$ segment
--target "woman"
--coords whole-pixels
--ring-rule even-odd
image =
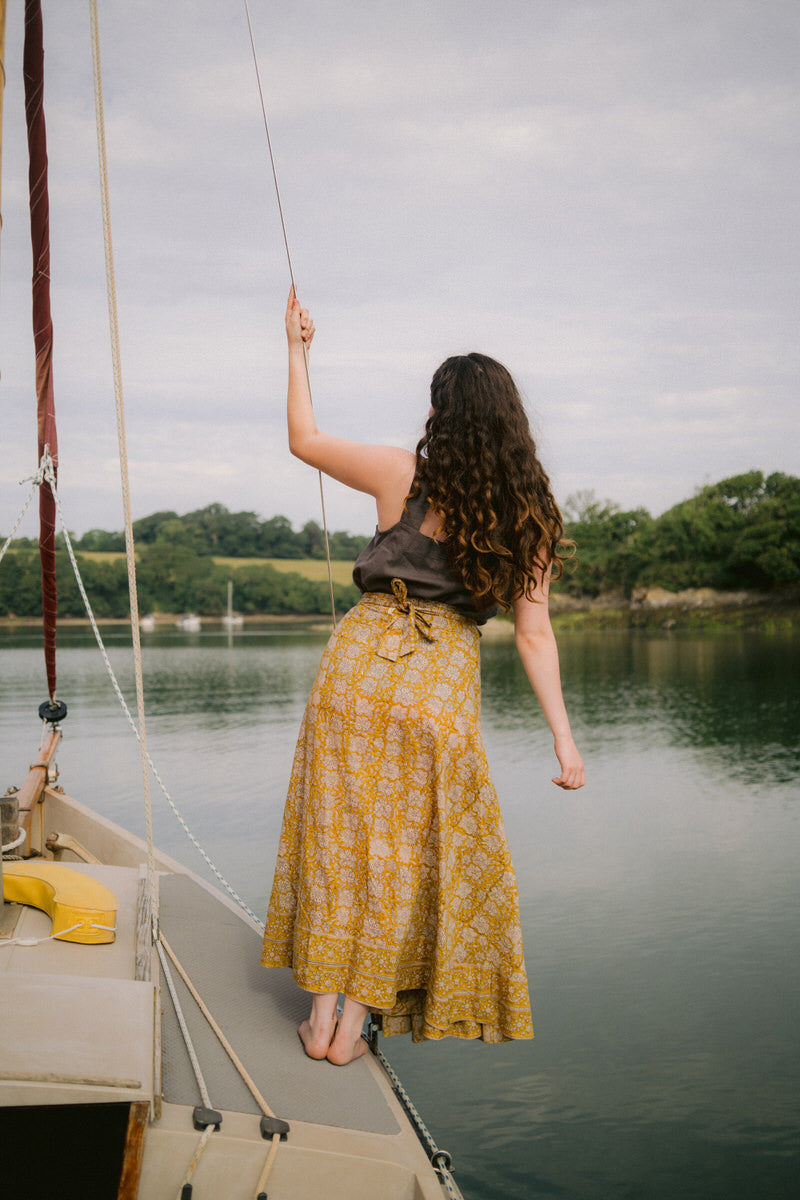
[[[562,697],[556,646],[548,616],[547,597],[552,568],[560,569],[561,518],[535,451],[518,393],[505,367],[479,354],[448,359],[434,376],[426,431],[414,454],[391,446],[366,446],[319,431],[312,410],[305,359],[315,325],[291,292],[285,316],[289,351],[288,423],[290,451],[302,460],[376,500],[377,534],[355,564],[354,578],[364,594],[330,638],[304,717],[292,772],[261,958],[264,966],[291,966],[298,985],[313,993],[311,1013],[298,1029],[308,1056],[344,1065],[366,1051],[361,1033],[367,1012],[375,1013],[385,1035],[411,1030],[415,1041],[452,1035],[494,1042],[532,1035],[515,877],[480,733],[479,626],[500,607],[513,607],[517,649],[552,732],[561,772],[552,782],[567,791],[584,785],[584,767],[572,737]],[[338,994],[345,1000],[337,1023]]]

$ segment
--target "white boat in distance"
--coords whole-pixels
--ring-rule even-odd
[[[181,616],[175,623],[176,627],[183,632],[199,632],[203,626],[201,620],[195,613],[189,613]]]
[[[229,629],[240,628],[244,625],[244,619],[242,615],[234,612],[232,605],[232,598],[233,582],[229,580],[227,586],[227,609],[226,613],[222,618],[222,625]]]

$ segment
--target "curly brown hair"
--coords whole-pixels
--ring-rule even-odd
[[[518,389],[506,368],[488,356],[472,353],[448,358],[434,374],[431,385],[432,410],[416,449],[417,467],[410,498],[426,489],[431,506],[441,517],[440,530],[451,571],[470,593],[479,609],[497,605],[506,609],[521,595],[534,599],[535,573],[552,567],[554,579],[563,573],[563,521],[538,455]]]

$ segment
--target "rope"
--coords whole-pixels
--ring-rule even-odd
[[[395,1091],[413,1122],[416,1130],[427,1149],[430,1160],[446,1191],[453,1200],[463,1200],[463,1196],[457,1186],[450,1172],[452,1161],[449,1152],[439,1149],[399,1078],[384,1055],[380,1050],[375,1050],[376,1055],[392,1082]]]
[[[20,937],[8,940],[0,939],[0,948],[8,946],[34,947],[49,940],[58,940],[80,928],[83,923],[79,922],[71,927],[49,935],[38,937]],[[90,923],[89,928],[112,932],[116,932],[113,927],[94,923]]]
[[[148,866],[148,884],[152,905],[153,937],[157,933],[159,896],[156,881],[152,814],[146,742],[146,730],[134,545],[130,501],[117,306],[110,215],[97,7],[97,0],[91,0],[90,11],[96,120],[106,272],[107,293],[123,505],[131,623],[136,689],[142,776],[144,794]]]
[[[186,1194],[186,1189],[192,1177],[204,1150],[214,1130],[213,1126],[209,1125],[204,1129],[189,1165],[176,1195],[176,1200],[182,1200]]]
[[[36,475],[19,482],[22,483],[32,481],[31,489],[21,509],[13,527],[5,542],[0,550],[0,563],[14,538],[16,532],[24,517],[36,491],[42,480],[43,476],[43,466],[40,465]]]
[[[265,1116],[274,1117],[276,1115],[270,1107],[218,1024],[200,996],[162,932],[159,936],[159,954],[162,946],[173,963],[181,978],[210,1026],[219,1040],[248,1089]]]
[[[203,1104],[208,1109],[213,1108],[202,1071],[185,1019],[175,986],[171,971],[164,952],[168,948],[160,937],[156,946],[179,1025],[187,1050]]]
[[[267,142],[268,152],[287,259],[290,278],[295,297],[298,295],[290,250],[273,149],[252,25],[250,10],[248,0],[243,0],[245,10],[263,121]],[[319,489],[325,546],[333,629],[337,623],[333,586],[332,570],[324,494],[322,472],[318,470]],[[304,344],[304,360],[309,396],[313,403],[307,349]]]
[[[5,855],[22,845],[26,840],[28,835],[26,830],[22,830],[12,842],[2,845],[2,854]]]
[[[67,550],[82,600],[93,632],[115,693],[132,731],[141,745],[140,731],[126,702],[112,667],[84,586],[66,523],[57,489],[53,487],[57,511]],[[253,911],[226,880],[190,829],[165,785],[149,753],[145,750],[147,762],[171,810],[187,836],[206,864],[229,895],[254,922],[263,933],[264,926]]]
[[[209,1025],[217,1037],[246,1086],[265,1116],[272,1117],[276,1115],[270,1107],[218,1024],[205,1004],[191,980],[161,931],[159,935],[158,951],[164,962],[162,948],[169,957]],[[255,1200],[262,1196],[280,1144],[280,1135],[273,1132],[267,1157],[254,1193]]]
[[[197,1054],[188,1029],[169,965],[167,961],[161,941],[157,940],[156,945],[164,975],[184,1042],[187,1050],[204,1107],[210,1110],[212,1105]],[[207,1125],[204,1129],[177,1192],[177,1200],[181,1200],[199,1162],[214,1129],[214,1125]]]
[[[262,1171],[254,1193],[254,1200],[266,1200],[265,1187],[280,1144],[280,1139],[277,1135],[273,1135],[269,1151]]]

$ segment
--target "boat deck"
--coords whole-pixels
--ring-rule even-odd
[[[5,1104],[79,1103],[150,1100],[154,1086],[152,1039],[155,989],[153,983],[134,980],[138,874],[134,869],[75,864],[75,869],[101,880],[114,892],[119,903],[114,942],[100,945],[84,945],[51,939],[32,946],[10,945],[0,948],[0,1023],[15,1035],[0,1040],[0,1074]],[[52,919],[34,907],[21,907],[13,937],[27,939],[49,938]],[[126,1030],[125,1039],[119,1036],[120,1027]]]
[[[190,876],[168,875],[160,877],[160,921],[165,937],[190,976],[192,982],[255,1081],[270,1106],[280,1118],[383,1134],[397,1134],[399,1126],[372,1074],[366,1057],[343,1069],[307,1058],[295,1029],[308,1012],[309,999],[294,983],[289,970],[264,969],[259,963],[260,935]],[[235,1112],[259,1114],[260,1110],[182,981],[173,969],[176,986],[214,1107]],[[162,986],[164,1065],[163,1091],[166,1102],[193,1106],[200,1102],[197,1085],[166,987]]]
[[[324,1193],[331,1200],[441,1200],[443,1190],[379,1062],[371,1053],[344,1068],[308,1059],[295,1030],[308,1009],[308,996],[296,987],[288,970],[262,969],[258,928],[226,897],[188,871],[159,871],[160,924],[165,938],[273,1112],[292,1126],[270,1176],[269,1194],[279,1200],[305,1200]],[[143,925],[140,902],[141,863],[113,866],[76,863],[68,865],[105,883],[119,899],[114,942],[90,946],[47,939],[34,946],[11,945],[0,950],[0,1018],[17,1036],[0,1041],[0,1106],[105,1105],[162,1099],[159,1116],[147,1126],[138,1200],[173,1200],[199,1142],[191,1112],[202,1100],[165,981],[154,971],[150,981],[136,979],[137,932]],[[230,1200],[250,1200],[269,1148],[260,1133],[261,1111],[174,968],[173,979],[213,1106],[222,1113],[222,1128],[214,1133],[194,1176],[198,1196],[224,1195]],[[51,919],[35,908],[21,909],[14,937],[47,938]]]

